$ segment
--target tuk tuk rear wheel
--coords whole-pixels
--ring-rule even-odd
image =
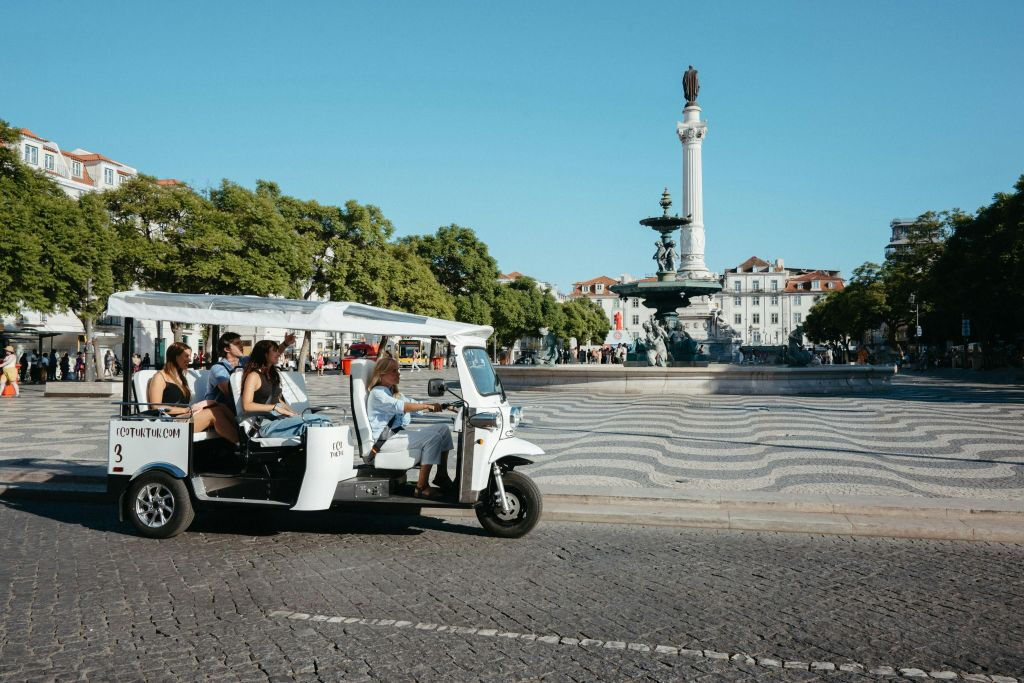
[[[505,514],[497,497],[496,486],[489,487],[486,497],[476,509],[477,517],[484,529],[493,535],[505,538],[519,538],[528,533],[540,520],[542,509],[542,498],[538,487],[529,477],[514,471],[508,471],[501,477],[509,503],[510,513]]]
[[[183,481],[164,471],[151,471],[141,475],[131,483],[127,493],[125,504],[125,512],[134,527],[141,535],[152,538],[167,538],[175,536],[185,531],[194,519],[194,511],[188,489]]]

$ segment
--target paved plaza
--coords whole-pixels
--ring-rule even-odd
[[[732,396],[607,396],[579,393],[516,392],[509,396],[512,403],[526,406],[526,421],[519,434],[547,451],[528,472],[540,485],[607,487],[611,489],[648,488],[741,492],[979,498],[1024,501],[1024,385],[993,381],[985,373],[949,372],[926,376],[898,375],[891,390],[861,395],[792,397]],[[0,467],[61,463],[83,465],[79,471],[103,474],[107,417],[115,410],[106,399],[43,398],[41,386],[27,386],[21,398],[0,400]],[[314,401],[348,404],[347,377],[310,375],[307,380]],[[404,373],[401,386],[408,395],[426,397],[425,381],[439,372]]]
[[[140,538],[120,525],[108,504],[0,500],[0,680],[199,680],[586,680],[866,680],[888,673],[920,673],[971,680],[1007,680],[988,676],[1024,676],[1024,610],[1023,547],[993,544],[547,523],[515,542],[489,537],[474,524],[395,516],[360,517],[315,513],[199,518],[188,533],[162,542]]]

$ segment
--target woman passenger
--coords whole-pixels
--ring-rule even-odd
[[[265,418],[259,429],[260,437],[286,437],[301,435],[308,425],[331,425],[330,421],[325,417],[313,414],[300,415],[283,400],[280,374],[276,366],[281,354],[281,349],[277,343],[269,340],[263,340],[254,345],[244,369],[242,384],[242,408],[244,415],[261,415]]]
[[[439,412],[442,408],[441,404],[414,402],[402,396],[398,389],[399,377],[399,362],[388,355],[378,359],[371,375],[367,400],[367,411],[372,437],[375,441],[389,423],[394,427],[401,425],[404,429],[388,438],[381,448],[381,452],[394,452],[419,450],[419,474],[415,492],[417,497],[436,498],[454,485],[447,471],[447,456],[454,444],[447,424],[436,424],[409,426],[411,413],[421,411]],[[438,489],[428,485],[430,472],[433,465],[439,465],[433,482]]]
[[[191,349],[185,344],[176,341],[166,349],[166,360],[161,370],[157,372],[149,382],[147,390],[147,400],[151,408],[159,408],[177,419],[190,420],[196,432],[205,431],[212,426],[217,434],[233,444],[237,444],[239,440],[237,427],[232,415],[221,405],[215,401],[201,400],[190,406],[168,404],[189,404],[193,398],[186,380],[185,372],[190,363]]]

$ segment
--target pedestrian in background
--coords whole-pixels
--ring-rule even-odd
[[[78,352],[76,356],[74,373],[76,381],[84,381],[85,377],[85,370],[86,370],[84,354],[82,352]]]
[[[141,363],[141,368],[145,370],[150,369],[152,364],[150,357],[148,352],[145,353]]]
[[[32,383],[35,384],[39,383],[39,370],[38,357],[33,349],[30,354],[28,363],[29,365],[29,377]]]
[[[19,396],[20,392],[16,364],[17,366],[17,356],[13,346],[9,345],[3,349],[3,357],[0,361],[0,395],[2,395],[7,384],[11,384],[14,389],[15,397]]]
[[[64,352],[60,360],[59,366],[61,373],[61,381],[66,381],[70,380],[70,362],[69,352]]]
[[[113,369],[114,355],[110,349],[108,349],[104,357],[104,377],[113,377]]]
[[[56,381],[58,372],[58,357],[56,351],[51,348],[51,351],[49,355],[49,359],[48,372],[50,381]]]
[[[20,368],[19,372],[20,378],[20,382],[24,383],[28,374],[29,364],[29,359],[28,352],[24,352],[21,357],[20,362],[19,360]]]
[[[141,370],[142,362],[141,358],[138,353],[133,353],[131,357],[132,368],[132,372],[135,373],[139,372]]]
[[[39,359],[39,375],[40,381],[44,383],[48,381],[49,369],[49,358],[44,352]]]
[[[419,364],[420,354],[419,350],[417,349],[412,352],[411,371],[421,371],[421,368]]]
[[[321,350],[317,355],[316,363],[317,375],[322,377],[324,374],[324,366],[325,362],[324,358],[324,354]]]

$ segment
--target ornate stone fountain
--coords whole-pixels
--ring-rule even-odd
[[[609,288],[621,298],[641,298],[644,306],[656,310],[650,320],[644,324],[644,334],[632,345],[626,366],[683,366],[706,365],[709,357],[704,353],[699,353],[699,346],[682,327],[678,319],[678,309],[688,306],[691,298],[713,295],[722,289],[717,278],[688,278],[676,271],[676,245],[672,235],[679,229],[691,224],[691,218],[670,215],[671,197],[666,187],[659,202],[663,212],[661,216],[646,218],[638,222],[659,232],[659,239],[655,241],[656,251],[653,257],[658,267],[656,280],[644,280],[613,285]]]

